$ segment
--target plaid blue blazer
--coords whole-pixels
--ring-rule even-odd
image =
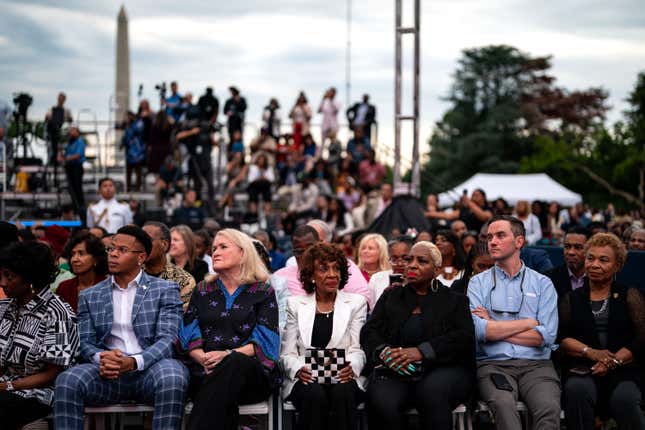
[[[174,344],[178,336],[178,328],[183,315],[179,289],[176,283],[150,276],[143,272],[136,293],[132,313],[132,322],[134,331],[140,345],[143,349],[141,354],[144,360],[144,365],[146,369],[163,358],[171,358],[174,350]],[[94,286],[80,293],[78,307],[78,326],[80,341],[80,354],[83,360],[91,363],[95,354],[107,350],[105,343],[112,330],[113,320],[112,275],[105,280]]]

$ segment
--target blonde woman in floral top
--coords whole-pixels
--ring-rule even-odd
[[[218,276],[209,277],[198,284],[193,293],[180,328],[178,346],[181,352],[189,356],[188,365],[191,371],[191,378],[188,396],[192,398],[194,406],[189,419],[188,429],[237,429],[237,406],[241,404],[256,403],[267,399],[277,382],[278,374],[277,362],[279,357],[278,310],[275,294],[269,283],[269,273],[257,252],[250,237],[234,229],[224,229],[217,233],[212,248],[213,267]]]
[[[58,272],[51,250],[47,245],[37,242],[29,242],[11,245],[0,253],[0,286],[8,298],[0,301],[0,428],[16,428],[46,416],[50,413],[53,400],[53,385],[58,374],[73,363],[79,344],[75,315],[69,306],[51,292],[49,286]]]

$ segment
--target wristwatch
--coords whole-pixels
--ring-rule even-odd
[[[585,358],[587,353],[590,348],[587,346],[586,346],[582,349],[581,354]]]
[[[10,392],[11,391],[15,391],[14,387],[11,381],[7,381],[6,384],[6,391]]]

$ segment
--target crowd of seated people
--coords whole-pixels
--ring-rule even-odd
[[[278,391],[297,408],[301,428],[356,428],[357,405],[365,402],[370,428],[404,428],[405,410],[414,407],[424,428],[452,429],[451,410],[479,398],[489,406],[496,429],[520,429],[517,400],[525,402],[536,429],[558,429],[562,409],[568,429],[591,429],[613,420],[620,429],[645,429],[641,409],[645,344],[645,303],[641,291],[616,281],[629,253],[645,252],[643,213],[593,209],[581,204],[565,209],[555,202],[488,200],[485,190],[477,189],[447,209],[440,208],[437,195],[427,195],[425,213],[429,229],[408,234],[395,229],[385,235],[364,230],[393,202],[392,185],[386,182],[386,169],[376,159],[370,134],[375,112],[367,97],[346,111],[353,133],[345,146],[337,139],[339,104],[331,87],[317,108],[324,121],[319,143],[311,133],[313,112],[302,92],[290,112],[292,131],[283,135],[278,100],[272,99],[263,112],[264,128],[247,146],[243,137],[246,101],[234,86],[224,108],[228,142],[222,146],[222,178],[216,178],[211,160],[219,106],[211,90],[193,106],[191,94],[180,96],[175,83],[160,112],[154,114],[145,100],[128,121],[124,144],[128,157],[128,189],[143,186],[142,167],[157,174],[156,189],[159,205],[175,201],[166,223],[144,219],[135,202],[116,203],[114,181],[107,177],[99,183],[100,202],[88,211],[89,227],[69,231],[58,226],[23,228],[0,222],[0,421],[12,429],[53,413],[56,428],[83,428],[83,406],[135,401],[154,405],[153,428],[180,428],[186,400],[194,404],[187,428],[238,428],[238,405],[262,401]],[[321,379],[312,366],[311,350],[341,351],[346,364],[329,379]],[[231,223],[216,210],[233,205],[239,193],[249,195],[243,227],[222,229],[217,221]],[[554,266],[545,250],[528,245],[562,246],[563,264]],[[224,180],[224,191],[215,204],[214,183]],[[264,231],[255,222],[261,211],[269,221]]]
[[[85,406],[133,401],[154,406],[152,428],[180,428],[183,419],[189,429],[238,428],[238,406],[263,401],[278,393],[297,408],[299,428],[357,428],[357,406],[364,402],[370,428],[404,428],[408,408],[416,408],[423,428],[451,429],[453,408],[479,399],[488,405],[496,429],[522,428],[516,401],[524,402],[537,429],[559,429],[563,410],[567,429],[594,429],[598,423],[615,423],[619,429],[645,429],[642,401],[645,343],[645,299],[639,290],[614,280],[628,257],[623,237],[575,225],[563,237],[563,264],[543,273],[533,269],[525,255],[526,229],[522,218],[498,213],[482,223],[478,239],[465,254],[460,238],[467,237],[461,226],[390,238],[371,232],[346,244],[334,243],[334,228],[321,219],[296,226],[290,241],[293,259],[279,253],[273,232],[256,231],[253,235],[207,222],[198,230],[148,220],[142,228],[128,223],[111,235],[100,229],[80,229],[71,234],[47,227],[40,237],[20,232],[14,224],[0,223],[0,286],[5,297],[0,301],[0,418],[12,429],[51,415],[56,428],[83,429]],[[343,362],[332,371],[327,358],[318,360],[316,353],[332,354]],[[184,418],[184,403],[194,404],[190,416]],[[67,266],[70,279],[55,283]]]

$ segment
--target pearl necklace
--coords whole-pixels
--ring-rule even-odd
[[[329,318],[331,313],[333,313],[334,309],[333,306],[331,310],[327,311],[322,311],[318,306],[318,304],[316,304],[316,309],[317,313],[321,314],[326,316],[326,318]]]

